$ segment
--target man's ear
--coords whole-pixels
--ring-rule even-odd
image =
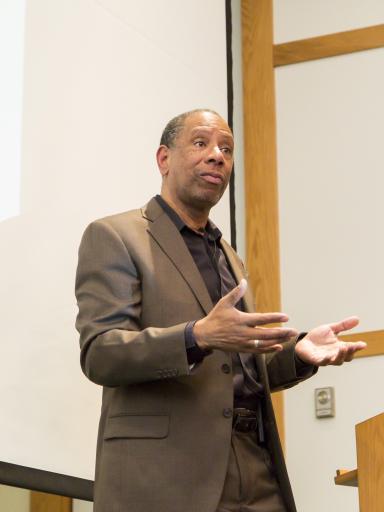
[[[156,156],[157,163],[161,174],[163,177],[167,175],[169,171],[169,150],[168,146],[162,145],[160,145],[157,151]]]

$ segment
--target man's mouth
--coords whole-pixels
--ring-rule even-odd
[[[216,184],[222,184],[224,180],[223,176],[219,173],[211,172],[204,172],[206,173],[202,173],[200,176],[203,180],[209,183]]]

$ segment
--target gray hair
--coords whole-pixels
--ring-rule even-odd
[[[190,116],[196,113],[204,112],[208,112],[213,114],[219,117],[221,117],[216,111],[209,109],[205,109],[201,108],[185,112],[175,117],[169,121],[163,131],[161,136],[160,145],[164,145],[170,148],[174,146],[177,138],[180,132],[184,126],[185,120]]]

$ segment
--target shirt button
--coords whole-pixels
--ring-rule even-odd
[[[224,408],[223,411],[223,416],[226,418],[231,418],[232,416],[232,409],[230,408]]]
[[[230,366],[227,364],[223,364],[221,368],[223,372],[223,373],[228,374],[230,373]]]

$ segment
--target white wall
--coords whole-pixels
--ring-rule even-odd
[[[304,330],[324,322],[334,321],[354,313],[361,317],[360,331],[383,329],[382,303],[384,243],[381,235],[384,210],[381,192],[384,188],[382,137],[384,70],[384,49],[370,51],[277,68],[276,75],[277,117],[282,305],[296,327]],[[285,393],[286,446],[288,466],[299,510],[315,512],[358,511],[358,498],[356,489],[335,486],[332,480],[337,468],[356,468],[356,458],[354,424],[382,411],[383,361],[381,357],[359,359],[344,367],[321,369],[315,378]],[[384,3],[372,0],[364,2],[338,0],[333,2],[275,0],[275,41],[280,42],[384,23]],[[314,388],[334,385],[336,396],[336,417],[328,419],[316,419],[314,412]]]
[[[280,43],[307,38],[325,35],[337,32],[362,28],[383,23],[384,15],[384,3],[380,0],[334,0],[273,0],[274,10],[274,43]]]
[[[23,74],[24,36],[25,0],[2,0],[0,4],[0,72],[1,76],[0,85],[0,110],[1,114],[0,131],[1,150],[0,155],[0,221],[18,214],[20,206],[20,177],[21,151]]]
[[[72,505],[72,512],[92,512],[93,510],[93,503],[80,500],[74,499]]]
[[[361,331],[383,329],[382,308],[384,238],[380,235],[384,213],[382,194],[384,184],[382,142],[382,120],[384,112],[384,70],[383,66],[384,48],[365,52],[278,68],[276,74],[279,188],[280,192],[280,223],[282,300],[294,323],[302,329],[353,314],[361,317]]]
[[[0,510],[6,512],[30,512],[30,491],[23,489],[8,486],[4,485],[0,485]]]
[[[21,169],[10,169],[6,179],[12,180],[16,171],[21,171],[19,214],[0,223],[0,251],[2,255],[0,301],[2,317],[2,345],[0,376],[2,395],[2,415],[0,425],[0,460],[80,477],[93,478],[96,437],[101,389],[86,380],[79,368],[78,336],[74,329],[76,307],[73,288],[78,246],[82,232],[91,220],[111,213],[141,206],[159,190],[160,180],[154,157],[163,126],[172,116],[189,109],[208,106],[226,115],[227,100],[225,4],[222,0],[183,2],[176,0],[144,0],[138,3],[133,0],[31,0],[26,4],[24,61],[16,44],[14,57],[23,68],[23,92]],[[229,239],[229,202],[227,194],[212,216]]]

